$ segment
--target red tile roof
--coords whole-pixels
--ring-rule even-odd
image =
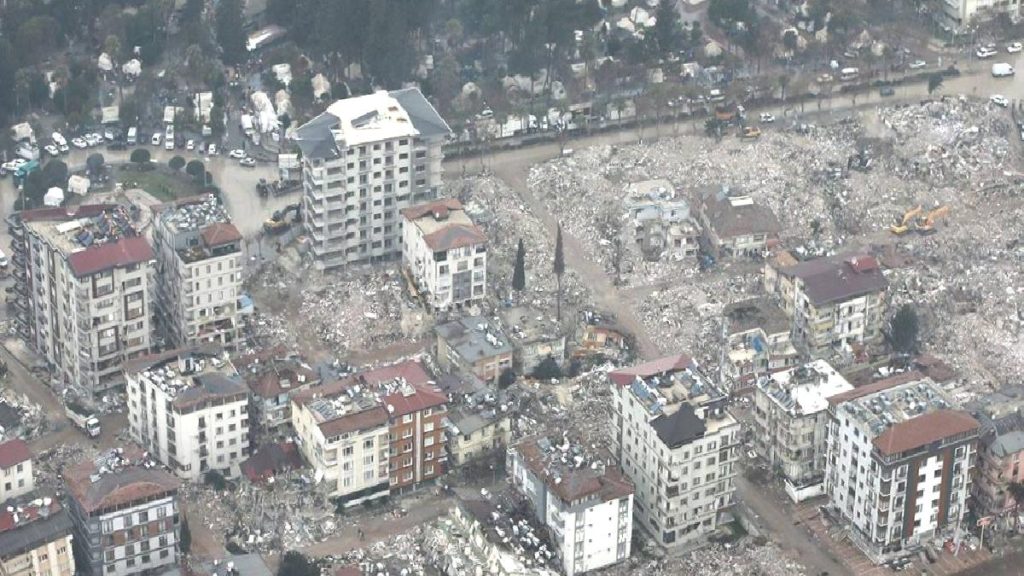
[[[32,456],[31,450],[26,442],[20,439],[13,439],[0,444],[0,468],[5,469],[10,468],[20,463],[31,460]]]
[[[74,219],[98,216],[103,213],[115,210],[120,206],[116,204],[95,204],[93,205],[84,205],[80,206],[75,210],[71,208],[63,207],[46,207],[23,211],[18,213],[21,220],[26,222],[51,220],[68,221]]]
[[[474,225],[452,223],[442,228],[424,236],[424,241],[434,252],[448,250],[486,243],[487,238],[480,228]]]
[[[156,468],[144,468],[136,466],[128,466],[117,471],[104,473],[94,482],[91,476],[97,472],[95,463],[87,460],[67,470],[65,474],[65,481],[69,493],[87,513],[103,510],[108,510],[138,501],[175,495],[181,483],[177,478],[164,470]]]
[[[629,386],[637,377],[646,378],[657,375],[684,370],[693,364],[692,358],[684,353],[654,360],[632,367],[622,368],[609,372],[610,379],[619,386]]]
[[[560,465],[558,458],[563,454],[559,451],[555,458],[545,454],[538,444],[536,437],[523,439],[516,447],[527,468],[564,502],[571,502],[596,494],[602,502],[624,498],[634,493],[634,488],[617,467],[608,466],[600,473],[590,467],[576,468]]]
[[[388,414],[384,407],[378,406],[356,413],[352,413],[320,423],[318,426],[323,434],[327,438],[353,432],[367,430],[383,426],[388,423]]]
[[[873,440],[873,444],[882,454],[889,455],[897,454],[925,446],[941,439],[974,431],[979,428],[979,423],[966,412],[950,410],[938,410],[893,425]]]
[[[50,498],[50,504],[47,506],[41,503],[38,505],[32,504],[19,507],[16,511],[0,510],[0,533],[6,532],[16,527],[20,527],[39,519],[47,517],[60,511],[63,508],[58,498]],[[15,522],[15,515],[19,517]]]
[[[78,277],[88,276],[99,272],[149,261],[154,259],[154,253],[145,237],[137,236],[136,237],[122,238],[115,242],[87,248],[69,255],[68,260],[74,274]]]
[[[303,468],[303,462],[297,446],[294,442],[284,442],[262,445],[254,454],[240,464],[240,470],[251,482],[255,483],[264,481],[286,471],[297,470]]]
[[[214,247],[234,243],[242,239],[242,235],[232,223],[218,222],[204,227],[201,232],[201,236],[204,243],[207,247]]]
[[[401,210],[401,214],[406,218],[410,220],[415,220],[432,213],[437,217],[445,217],[450,210],[463,210],[461,202],[454,198],[444,198],[422,204],[408,207]]]

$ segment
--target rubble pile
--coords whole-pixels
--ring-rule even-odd
[[[680,556],[651,560],[646,560],[636,553],[630,561],[609,568],[603,573],[609,576],[625,576],[635,574],[643,574],[647,576],[667,576],[677,574],[692,576],[803,576],[807,573],[801,565],[787,557],[777,545],[770,543],[760,546],[747,541],[731,548],[716,544],[696,550]]]
[[[435,570],[426,571],[429,562],[424,545],[427,529],[422,526],[416,526],[406,533],[398,534],[365,547],[330,558],[331,563],[337,565],[358,565],[364,573],[386,576],[417,576],[426,573],[435,574]]]

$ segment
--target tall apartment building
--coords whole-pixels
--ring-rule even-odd
[[[115,450],[94,461],[85,461],[68,469],[64,475],[70,513],[74,527],[73,543],[79,560],[78,573],[87,576],[123,576],[134,574],[158,573],[177,564],[177,552],[180,509],[178,499],[179,480],[150,461],[142,459],[142,455]]]
[[[445,122],[417,88],[388,91],[336,101],[326,111],[297,129],[296,141],[302,152],[304,196],[302,205],[306,230],[312,241],[312,252],[318,269],[331,269],[358,263],[396,258],[401,254],[402,242],[400,209],[436,198],[442,175],[442,146],[451,131]]]
[[[416,285],[431,307],[438,310],[464,306],[483,300],[486,290],[487,239],[483,231],[472,222],[457,199],[436,200],[402,209],[402,252],[403,264],[409,271]]]
[[[361,372],[337,382],[309,388],[292,396],[292,423],[301,441],[302,454],[321,477],[336,484],[331,494],[352,503],[410,489],[444,474],[446,460],[444,426],[447,397],[437,389],[419,361],[408,360],[397,364]]]
[[[887,281],[874,257],[863,255],[840,255],[797,262],[787,252],[767,261],[764,271],[765,291],[778,298],[791,321],[793,342],[814,358],[824,358],[836,353],[849,352],[853,344],[873,344],[881,342],[883,335],[882,330],[885,321]]]
[[[134,440],[181,478],[189,480],[200,480],[207,471],[217,470],[226,476],[237,475],[238,465],[249,456],[249,391],[225,353],[215,348],[171,351],[130,362],[125,367],[128,397],[129,429]]]
[[[1006,14],[1013,18],[1019,18],[1021,14],[1021,0],[944,0],[933,4],[935,8],[932,13],[935,21],[947,31],[962,31],[976,21],[983,21],[994,17],[1000,14]]]
[[[633,487],[617,468],[605,465],[599,460],[591,464],[579,451],[574,450],[575,459],[566,463],[565,456],[569,442],[568,438],[557,439],[559,446],[546,437],[528,437],[509,449],[508,467],[514,484],[527,499],[540,523],[547,527],[565,576],[573,576],[625,561],[631,555],[633,496]]]
[[[272,434],[284,432],[291,424],[291,396],[303,389],[321,384],[320,374],[299,355],[290,353],[284,347],[280,346],[262,350],[236,358],[234,364],[245,380],[251,392],[254,410],[250,417],[258,422],[255,427],[262,432]]]
[[[76,568],[72,545],[73,525],[69,514],[59,501],[49,497],[19,503],[0,512],[0,576],[33,576],[37,575],[60,576],[75,576]]]
[[[148,353],[150,346],[150,279],[154,258],[153,250],[134,224],[135,219],[128,209],[117,205],[85,205],[72,212],[64,208],[46,208],[19,212],[11,221],[13,275],[17,294],[16,315],[18,330],[32,348],[53,366],[54,374],[65,384],[77,386],[94,395],[123,385],[121,366],[125,360]]]
[[[978,422],[966,412],[955,410],[939,386],[915,373],[908,373],[830,397],[825,490],[838,514],[850,525],[849,536],[873,560],[880,563],[934,537],[954,532],[967,514],[967,501],[970,494],[979,428]]]
[[[759,456],[765,459],[770,467],[781,475],[787,493],[796,503],[823,494],[828,426],[828,397],[852,390],[854,386],[825,361],[817,360],[808,364],[759,378],[756,384],[754,399],[755,446]]]
[[[213,343],[232,349],[237,346],[242,330],[238,301],[241,296],[244,264],[241,247],[242,236],[234,225],[230,223],[228,213],[214,194],[159,205],[154,211],[153,239],[157,260],[156,302],[161,332],[170,347],[182,347]]]
[[[799,360],[799,355],[790,338],[790,325],[786,314],[775,304],[766,298],[756,298],[727,305],[723,311],[723,343],[720,367],[722,385],[731,393],[747,390],[761,377],[795,366]]]
[[[621,468],[635,486],[635,518],[662,548],[681,549],[715,531],[720,521],[720,512],[733,504],[740,432],[739,424],[725,410],[726,397],[712,386],[694,361],[686,355],[677,355],[609,373],[615,400],[614,442]]]
[[[33,469],[32,453],[27,443],[23,440],[15,438],[0,444],[0,503],[22,496],[31,492],[35,489]]]

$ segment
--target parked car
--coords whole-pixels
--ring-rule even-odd
[[[976,49],[975,55],[980,59],[984,59],[989,58],[993,56],[997,53],[994,49],[987,46],[982,46]]]
[[[210,156],[214,156],[218,153],[216,144],[211,143],[207,149],[207,154]]]
[[[927,62],[923,60],[915,60],[908,65],[908,68],[912,70],[916,70],[924,68],[927,66]]]
[[[990,97],[990,102],[997,105],[1001,107],[1008,107],[1009,101],[1007,97],[1002,95],[997,94]]]
[[[52,157],[59,156],[60,150],[54,145],[50,144],[45,146],[44,147],[45,152]]]
[[[996,78],[1013,76],[1015,73],[1013,66],[1007,63],[996,63],[992,65],[991,72],[992,76]]]
[[[768,113],[760,113],[760,123],[771,123],[775,122],[775,118],[772,114]]]
[[[239,160],[239,164],[244,167],[256,167],[256,160],[250,157],[246,157]]]
[[[195,142],[193,139],[189,139],[186,144],[186,149],[189,151],[193,151],[195,148]]]
[[[84,136],[84,138],[87,144],[90,147],[99,145],[103,140],[102,136],[96,133],[89,133]]]
[[[114,134],[113,130],[109,129],[105,129],[103,135],[104,139],[108,141],[113,141],[115,137]]]
[[[229,152],[229,157],[233,159],[238,159],[240,160],[246,158],[246,154],[244,150],[240,149],[234,149]]]
[[[82,149],[87,148],[88,144],[84,138],[77,137],[72,139],[71,144],[77,148]]]
[[[890,97],[895,95],[895,91],[893,87],[889,85],[885,85],[880,87],[879,92],[880,97]]]
[[[154,146],[158,146],[161,144],[162,138],[163,135],[161,133],[157,132],[152,135],[151,144]]]
[[[1008,45],[1006,49],[1008,53],[1018,53],[1024,50],[1024,45],[1020,42],[1015,42]]]

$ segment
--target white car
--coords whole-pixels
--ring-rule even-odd
[[[97,138],[97,135],[93,133],[89,133],[84,136],[84,139],[88,147],[89,146],[95,146],[99,144],[102,140],[102,138]]]
[[[207,149],[207,153],[209,156],[213,156],[217,155],[217,149],[216,144],[211,143]]]
[[[1008,53],[1018,53],[1024,50],[1024,45],[1020,42],[1015,42],[1008,45],[1006,49]]]
[[[989,58],[993,56],[998,52],[986,46],[982,46],[977,49],[975,53],[979,59],[984,59]]]
[[[908,69],[915,70],[925,68],[927,65],[926,61],[922,60],[915,60],[908,65]]]
[[[55,157],[59,155],[60,153],[59,149],[53,144],[44,146],[44,149],[50,156]]]
[[[163,135],[158,132],[153,134],[151,140],[151,144],[154,146],[158,146],[161,144],[162,138]]]
[[[165,138],[165,149],[168,150],[173,150],[175,146],[175,140],[172,136]]]
[[[77,137],[72,139],[71,144],[77,148],[82,149],[87,148],[88,144],[84,138]]]
[[[109,141],[113,141],[114,139],[114,134],[112,130],[108,129],[105,129],[103,135],[105,140]]]
[[[256,160],[252,158],[247,157],[239,160],[239,164],[244,167],[256,167]]]
[[[1005,108],[1009,106],[1009,101],[1007,97],[999,94],[990,96],[990,102],[997,105]]]
[[[246,158],[246,154],[244,150],[240,149],[234,149],[229,152],[229,156],[233,159],[237,159],[241,160]]]
[[[775,116],[769,113],[760,113],[760,123],[771,123],[775,122]]]
[[[189,151],[193,151],[195,148],[195,142],[192,138],[187,141],[186,148]]]

